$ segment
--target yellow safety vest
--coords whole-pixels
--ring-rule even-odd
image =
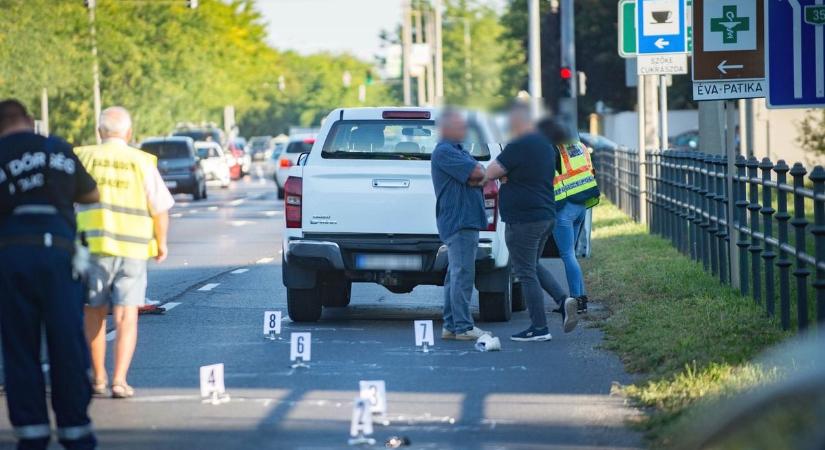
[[[81,207],[77,216],[78,232],[85,232],[91,253],[140,259],[147,259],[157,255],[157,244],[154,238],[154,227],[150,213],[144,181],[144,176],[157,165],[156,157],[140,150],[132,148],[119,142],[111,142],[100,145],[75,148],[75,152],[81,162],[97,183],[101,202]]]
[[[588,149],[580,142],[576,142],[557,146],[561,161],[561,172],[557,171],[553,182],[555,199],[557,202],[573,195],[590,190],[593,192],[593,197],[588,199],[584,204],[589,208],[598,203],[599,197],[596,180]]]

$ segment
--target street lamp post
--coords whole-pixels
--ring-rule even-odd
[[[91,41],[92,64],[93,86],[94,117],[95,123],[95,134],[97,143],[100,144],[101,140],[98,132],[99,126],[99,117],[101,113],[101,102],[100,81],[99,72],[98,53],[96,41],[96,19],[95,15],[96,5],[96,0],[87,0],[86,2],[89,12],[90,31]]]
[[[542,108],[541,104],[542,100],[541,68],[540,43],[540,15],[539,0],[528,0],[528,20],[529,24],[528,41],[528,53],[529,87],[531,110],[534,117],[538,117]]]

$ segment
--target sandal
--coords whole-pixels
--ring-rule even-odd
[[[92,390],[92,395],[95,397],[102,397],[107,395],[108,383],[107,379],[97,379],[93,381],[91,386]]]
[[[134,396],[134,389],[130,386],[124,382],[122,383],[116,383],[111,386],[112,398],[119,399],[123,399],[130,398]]]

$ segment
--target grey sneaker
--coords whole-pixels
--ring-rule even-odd
[[[445,328],[442,328],[441,338],[444,340],[452,340],[456,339],[456,334],[451,331]]]
[[[455,334],[455,340],[470,340],[474,341],[483,335],[492,335],[492,333],[488,331],[483,330],[473,326],[473,328],[464,332],[458,333]]]
[[[577,311],[577,299],[569,297],[563,302],[563,329],[566,334],[572,331],[576,328],[578,322]]]

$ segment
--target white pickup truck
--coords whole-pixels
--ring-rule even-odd
[[[393,293],[408,293],[417,285],[443,285],[447,262],[446,248],[438,237],[435,216],[435,195],[431,179],[430,156],[438,140],[436,122],[438,110],[425,108],[345,108],[333,111],[327,118],[311,150],[290,171],[285,186],[285,232],[283,238],[283,282],[287,289],[288,313],[293,321],[318,321],[324,307],[346,307],[350,302],[352,281],[380,283]],[[504,226],[498,215],[498,185],[492,181],[483,188],[489,226],[480,235],[476,259],[476,279],[481,319],[487,321],[508,321],[513,310],[524,310],[521,296],[513,296],[508,252],[504,239]],[[500,141],[486,115],[469,112],[466,148],[485,166],[501,152]]]

